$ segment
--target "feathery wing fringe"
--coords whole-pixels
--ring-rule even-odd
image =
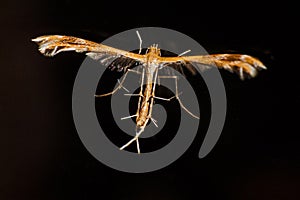
[[[166,66],[169,63],[180,63],[185,65],[191,62],[195,66],[202,71],[210,68],[215,66],[216,67],[237,73],[242,80],[246,77],[250,78],[251,77],[256,77],[257,71],[262,69],[266,69],[262,62],[252,56],[240,54],[212,54],[210,55],[185,56],[181,57],[165,57],[161,58],[161,62],[165,63]]]
[[[74,51],[80,53],[84,53],[88,56],[95,60],[99,60],[101,64],[103,64],[106,66],[110,66],[112,63],[111,70],[116,68],[119,72],[131,66],[136,62],[140,62],[144,60],[144,56],[126,51],[118,49],[101,44],[75,37],[70,36],[52,35],[47,35],[45,36],[41,36],[31,40],[39,45],[39,50],[43,55],[47,56],[52,57],[56,55],[61,52],[70,51]]]

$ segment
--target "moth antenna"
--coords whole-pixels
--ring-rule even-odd
[[[137,29],[136,33],[138,37],[140,43],[139,44],[139,55],[141,53],[142,47],[142,40],[138,30]]]
[[[188,53],[192,51],[189,49],[185,51],[178,55],[179,57]]]

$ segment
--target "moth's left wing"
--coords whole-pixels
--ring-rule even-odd
[[[39,50],[43,55],[51,57],[61,52],[68,51],[74,51],[80,53],[84,53],[93,59],[98,60],[104,65],[109,66],[113,62],[117,65],[111,68],[116,68],[120,71],[126,68],[135,63],[143,63],[146,58],[142,55],[122,50],[105,45],[97,43],[87,40],[71,36],[53,35],[47,35],[45,36],[41,36],[31,40],[35,42],[39,45]],[[117,58],[118,60],[114,62]]]
[[[195,70],[190,66],[191,64],[201,70],[206,69],[213,67],[223,68],[231,72],[237,73],[242,80],[246,77],[256,77],[257,71],[262,69],[266,69],[266,68],[261,61],[253,57],[248,55],[238,54],[212,54],[210,55],[187,56],[177,57],[161,57],[160,60],[161,65],[168,65],[172,67],[181,64],[179,65],[187,66],[190,71],[195,72]]]

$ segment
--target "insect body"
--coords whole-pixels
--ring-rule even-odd
[[[152,111],[153,99],[155,91],[155,85],[157,77],[158,68],[157,59],[160,54],[159,55],[160,51],[157,48],[151,47],[147,55],[147,61],[145,66],[146,72],[146,86],[145,90],[143,94],[143,100],[141,106],[138,110],[137,113],[137,126],[142,127],[144,127],[147,123]]]
[[[158,78],[158,70],[168,66],[177,69],[179,65],[185,67],[193,73],[195,73],[195,69],[191,65],[200,69],[206,69],[214,67],[222,68],[236,73],[243,79],[246,77],[254,77],[259,69],[266,69],[262,62],[252,56],[239,54],[220,54],[204,55],[188,56],[166,57],[162,57],[158,45],[153,45],[147,49],[146,54],[134,53],[122,50],[83,39],[70,36],[52,35],[41,36],[31,40],[35,42],[39,45],[39,51],[46,56],[52,57],[61,52],[66,51],[74,51],[85,54],[93,59],[98,60],[104,65],[108,66],[113,70],[123,71],[125,73],[123,79],[115,90],[109,93],[95,96],[100,97],[110,95],[123,87],[122,85],[128,72],[137,72],[132,70],[133,66],[140,65],[142,66],[141,87],[140,87],[138,108],[136,114],[132,116],[121,118],[124,119],[134,117],[136,117],[136,134],[134,138],[120,148],[121,150],[125,148],[133,142],[136,141],[138,154],[140,151],[138,138],[144,130],[150,119],[157,127],[156,121],[152,117],[152,109],[154,102],[154,98],[170,101],[173,97],[168,99],[155,96],[155,88]],[[191,112],[181,103],[177,89],[177,77],[171,77],[175,79],[176,93],[174,97],[175,99],[176,97],[180,105],[185,111],[195,118],[200,118]]]
[[[144,79],[145,77],[146,79],[146,84],[144,92],[141,84],[141,86],[140,95],[139,93],[140,98],[139,99],[138,107],[135,117],[136,115],[136,134],[135,138],[134,138],[122,147],[120,148],[123,149],[126,147],[136,139],[138,153],[140,153],[140,151],[138,139],[139,135],[143,132],[150,118],[157,127],[155,120],[151,117],[152,113],[152,109],[154,101],[155,95],[155,89],[158,71],[159,65],[157,61],[160,56],[160,50],[156,47],[158,46],[151,46],[148,50],[147,57],[146,55],[147,60],[144,64],[144,68],[142,75],[142,83],[143,85]],[[144,72],[145,69],[146,72]]]

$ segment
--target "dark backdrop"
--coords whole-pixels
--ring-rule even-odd
[[[298,15],[294,5],[284,2],[263,4],[259,2],[220,3],[212,2],[170,2],[164,7],[159,1],[146,1],[135,3],[125,1],[121,2],[88,1],[74,2],[69,0],[37,1],[31,0],[19,2],[12,0],[1,4],[1,35],[0,124],[0,199],[6,200],[27,199],[163,199],[200,199],[226,199],[230,200],[261,199],[298,199],[300,154],[298,123],[299,84],[297,78],[298,58],[296,54],[298,37],[296,30]],[[198,153],[202,137],[198,138],[184,155],[174,163],[158,171],[142,174],[129,174],[111,169],[99,162],[89,154],[79,139],[73,123],[71,106],[72,90],[77,71],[86,56],[73,53],[67,53],[59,55],[53,59],[45,58],[38,53],[36,45],[29,39],[46,34],[62,34],[76,36],[99,42],[121,31],[144,26],[153,26],[169,28],[179,31],[195,39],[210,53],[234,52],[245,53],[258,57],[266,64],[268,70],[262,72],[254,79],[242,81],[230,73],[222,72],[228,100],[228,115],[222,135],[212,152],[206,158],[198,159]]]

